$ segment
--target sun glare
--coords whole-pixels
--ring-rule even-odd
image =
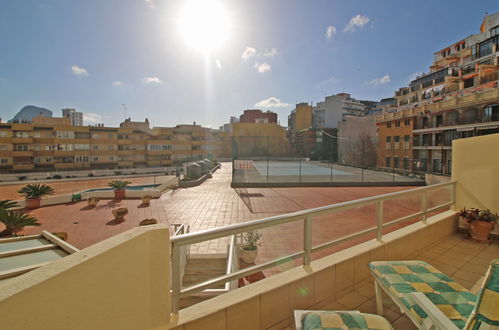
[[[179,25],[180,32],[182,36],[188,44],[196,49],[207,53],[220,47],[229,38],[229,19],[228,14],[224,7],[219,3],[211,0],[191,0],[186,3],[180,14]]]

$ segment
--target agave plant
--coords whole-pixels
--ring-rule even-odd
[[[44,184],[29,184],[17,191],[27,199],[39,199],[44,196],[46,195],[50,195],[54,194],[54,191],[52,187]]]
[[[11,236],[17,232],[21,230],[26,226],[40,226],[37,219],[33,217],[28,214],[22,214],[15,211],[1,210],[0,213],[0,222],[5,225],[5,230],[0,232],[0,236]]]
[[[108,185],[109,186],[116,190],[122,190],[126,187],[131,184],[131,182],[124,180],[120,179],[116,179],[109,182]]]
[[[0,210],[5,210],[13,208],[18,206],[17,202],[9,200],[0,200]]]

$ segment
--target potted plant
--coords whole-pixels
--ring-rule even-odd
[[[125,197],[125,187],[126,187],[131,184],[131,182],[124,180],[120,179],[116,179],[109,182],[108,185],[114,189],[115,199],[124,199]]]
[[[29,184],[17,191],[26,198],[26,207],[30,209],[40,208],[41,199],[43,196],[55,194],[53,188],[47,185],[43,184]]]
[[[97,197],[89,197],[87,201],[88,205],[88,206],[93,207],[94,207],[98,204],[99,200],[99,198]]]
[[[141,197],[142,201],[142,204],[146,206],[149,206],[150,205],[150,201],[152,197],[151,195],[146,195]]]
[[[124,216],[129,213],[127,208],[117,208],[112,210],[112,213],[115,218],[115,220],[120,221],[124,221]]]
[[[31,216],[28,214],[22,214],[12,210],[2,209],[0,211],[0,222],[5,225],[5,229],[0,233],[0,237],[5,236],[12,236],[16,234],[20,231],[26,226],[40,226],[36,218]]]
[[[499,215],[493,213],[488,209],[483,210],[476,208],[471,208],[469,209],[465,208],[458,212],[458,216],[462,217],[467,227],[472,240],[481,243],[488,243],[490,233],[494,227],[495,223],[499,220]]]
[[[258,249],[259,241],[261,238],[261,232],[254,230],[256,231],[250,231],[243,234],[243,243],[240,247],[240,256],[246,264],[254,263],[258,253]]]

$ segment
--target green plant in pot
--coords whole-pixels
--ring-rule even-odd
[[[109,182],[108,185],[109,186],[114,189],[115,199],[124,199],[125,197],[125,189],[129,184],[130,186],[131,182],[124,180],[120,179],[116,179]]]
[[[243,234],[243,242],[240,247],[240,256],[243,261],[248,264],[254,263],[258,253],[258,248],[259,242],[262,236],[260,232],[255,230],[256,231],[250,231]]]
[[[468,229],[470,236],[472,240],[481,243],[489,243],[489,237],[490,233],[493,229],[495,224],[499,219],[499,215],[492,213],[489,209],[485,209],[471,208],[469,209],[465,208],[458,212],[458,216],[462,217]]]
[[[0,222],[4,224],[5,228],[4,230],[0,232],[0,237],[8,236],[12,236],[16,234],[20,231],[27,226],[40,226],[36,218],[31,216],[28,214],[22,214],[16,211],[12,210],[4,209],[0,209]]]
[[[41,198],[45,196],[54,194],[54,191],[52,187],[44,184],[28,184],[19,190],[18,193],[24,196],[26,200],[26,208],[32,209],[39,208],[41,203]]]

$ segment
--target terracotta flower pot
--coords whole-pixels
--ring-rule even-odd
[[[248,264],[254,263],[256,259],[258,253],[258,249],[252,250],[246,250],[242,248],[244,247],[240,247],[240,251],[239,255],[241,259],[243,259],[244,262]]]
[[[115,199],[122,200],[120,199],[125,199],[126,190],[122,189],[118,189],[120,190],[114,190]]]
[[[489,237],[490,233],[494,226],[494,222],[476,220],[478,221],[469,222],[469,232],[472,239],[473,240],[480,243],[488,243],[489,241]]]
[[[142,201],[142,204],[145,205],[149,206],[151,198],[151,196],[147,195],[148,196],[143,196],[141,197]]]
[[[27,199],[26,202],[26,207],[29,209],[35,209],[40,207],[41,203],[41,199],[37,198],[39,199]]]

